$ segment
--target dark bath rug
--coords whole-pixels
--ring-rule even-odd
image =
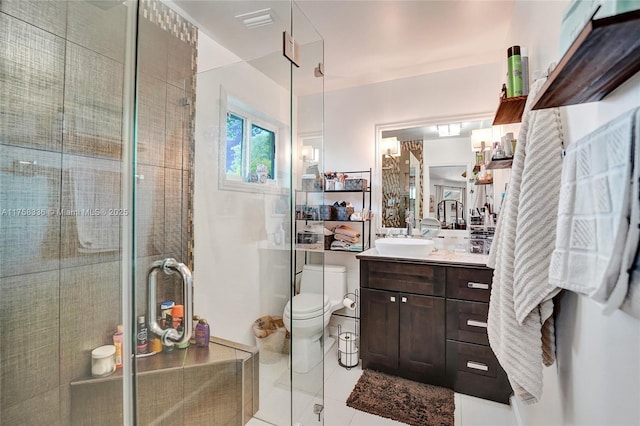
[[[454,392],[450,389],[421,383],[371,370],[365,369],[347,400],[346,405],[355,409],[415,426],[454,426]]]

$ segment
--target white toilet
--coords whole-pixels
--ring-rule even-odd
[[[347,292],[346,267],[333,265],[304,265],[300,283],[300,293],[292,298],[287,304],[284,310],[283,317],[285,328],[292,333],[292,370],[298,373],[307,373],[323,359],[323,349],[327,350],[331,347],[333,340],[325,329],[328,325],[332,313],[343,307],[343,300]],[[324,274],[324,294],[323,291],[323,272]],[[323,329],[325,338],[323,343]]]

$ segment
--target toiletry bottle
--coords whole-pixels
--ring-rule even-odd
[[[138,354],[144,354],[148,352],[148,331],[146,323],[145,316],[138,316],[137,321],[136,349]]]
[[[161,326],[163,329],[172,328],[171,313],[172,308],[176,304],[172,301],[168,301],[161,303],[160,307],[161,317]]]
[[[276,232],[275,235],[275,241],[276,245],[283,245],[285,242],[285,232],[283,228],[282,223],[280,223],[279,228]]]
[[[184,332],[184,305],[175,305],[172,309],[173,328],[175,328],[178,333],[181,334]],[[180,344],[175,344],[179,349],[183,349],[189,347],[189,341],[184,342],[186,343]]]
[[[123,333],[123,325],[117,325],[117,329],[113,336],[113,343],[116,349],[115,354],[115,360],[116,368],[121,368],[123,364],[122,361],[122,355]]]
[[[197,347],[208,347],[210,336],[210,329],[209,325],[205,319],[200,319],[195,329],[195,339]]]
[[[523,87],[522,70],[521,55],[520,46],[513,46],[508,49],[508,71],[510,79],[512,96],[517,97],[523,95]]]
[[[190,342],[191,344],[195,344],[196,343],[195,339],[195,331],[200,318],[198,315],[193,315],[192,320],[192,329],[194,332],[192,332],[192,337],[191,335]]]

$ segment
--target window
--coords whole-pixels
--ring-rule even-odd
[[[264,113],[226,94],[223,89],[220,114],[221,124],[219,152],[220,153],[219,184],[221,189],[254,192],[280,192],[280,187],[286,183],[282,179],[286,171],[278,170],[277,154],[282,156],[286,150],[287,139],[286,134],[287,128],[276,120]]]
[[[268,180],[273,180],[275,175],[275,164],[276,130],[269,129],[266,125],[257,125],[248,117],[229,111],[227,115],[226,154],[226,174],[246,179],[247,182],[257,183],[264,183]]]

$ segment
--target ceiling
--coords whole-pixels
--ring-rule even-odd
[[[301,46],[301,59],[310,62],[302,66],[312,69],[322,57],[322,50],[317,47],[324,39],[324,61],[325,71],[324,86],[311,83],[302,87],[301,93],[310,93],[316,90],[329,91],[486,63],[499,61],[506,55],[503,48],[510,24],[514,0],[497,1],[483,0],[415,0],[411,1],[391,0],[370,1],[366,0],[298,0],[293,10],[295,39]],[[281,53],[281,28],[288,28],[292,12],[287,1],[252,0],[216,1],[190,0],[167,0],[166,3],[191,19],[204,33],[223,46],[210,67],[228,64],[235,60],[256,61],[256,66],[265,72],[283,63]],[[273,24],[248,30],[236,16],[270,8]],[[287,78],[287,73],[274,73],[275,78]]]

